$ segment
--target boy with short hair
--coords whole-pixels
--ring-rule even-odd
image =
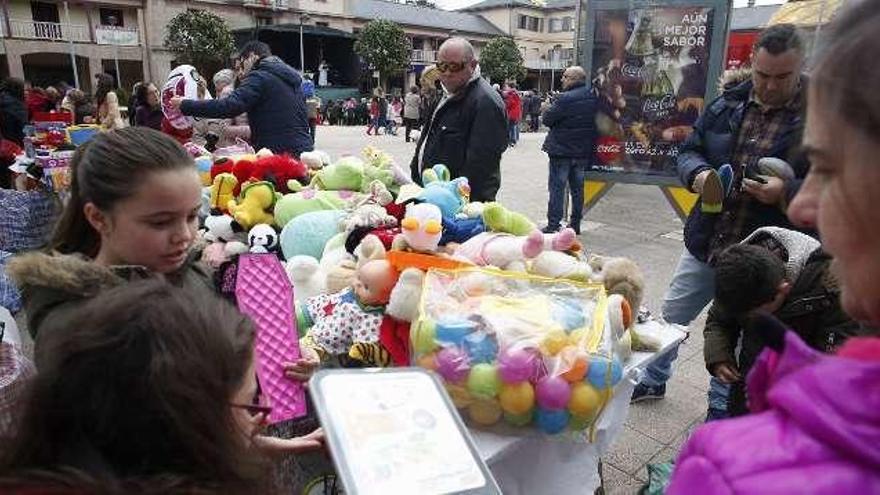
[[[823,352],[830,352],[848,337],[861,332],[859,326],[844,313],[839,302],[839,285],[830,271],[831,257],[822,251],[818,241],[802,233],[775,227],[766,227],[757,230],[741,243],[730,246],[713,259],[716,280],[715,299],[709,311],[704,332],[704,356],[708,371],[722,382],[732,384],[726,412],[710,405],[707,420],[747,414],[744,380],[764,346],[764,339],[748,323],[751,315],[759,311],[771,313],[799,335],[809,345]],[[738,344],[740,348],[737,361],[735,353]]]

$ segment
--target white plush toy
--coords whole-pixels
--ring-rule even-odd
[[[288,260],[285,266],[288,277],[294,288],[294,298],[297,303],[303,302],[309,298],[326,292],[326,274],[321,268],[317,260],[310,256],[299,255],[295,256]]]
[[[534,274],[552,278],[562,278],[584,282],[588,282],[593,272],[588,263],[566,253],[557,251],[544,251],[533,259],[530,268],[530,272]]]
[[[248,239],[251,253],[260,254],[266,254],[272,252],[277,251],[279,243],[279,236],[277,231],[271,226],[267,224],[257,224],[248,232]]]
[[[414,268],[406,268],[400,275],[397,283],[391,292],[388,305],[385,310],[386,315],[401,321],[412,322],[418,318],[419,310],[419,304],[425,274],[421,270]]]
[[[329,154],[323,151],[302,152],[299,159],[312,170],[319,170],[325,166],[329,165],[331,161]]]

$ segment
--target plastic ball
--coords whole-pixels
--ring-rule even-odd
[[[490,363],[495,360],[498,350],[498,345],[493,337],[482,331],[478,331],[467,335],[464,339],[464,348],[472,363]]]
[[[586,341],[589,330],[585,327],[581,327],[572,331],[568,335],[568,344],[574,346],[578,348],[584,348],[586,345]]]
[[[619,360],[600,357],[591,357],[589,363],[587,377],[588,383],[601,390],[615,386],[622,379],[623,373],[623,368]]]
[[[467,381],[468,390],[477,398],[491,399],[498,395],[501,384],[497,369],[494,365],[481,363],[474,366],[470,371]]]
[[[452,346],[441,349],[436,355],[436,371],[448,382],[455,383],[460,382],[466,378],[471,370],[469,361],[466,353],[458,347]]]
[[[414,326],[412,339],[415,352],[421,354],[429,353],[436,349],[438,345],[436,338],[436,324],[434,320],[430,319],[421,319]]]
[[[457,408],[462,409],[468,407],[473,403],[474,399],[465,386],[457,384],[447,383],[446,382],[445,387],[453,403]]]
[[[572,415],[569,420],[568,427],[570,430],[579,431],[585,430],[589,428],[592,424],[596,417],[590,416],[578,416]]]
[[[448,319],[436,322],[436,340],[439,342],[459,346],[463,345],[464,338],[475,330],[476,325],[472,321],[461,319]]]
[[[581,382],[572,386],[571,393],[571,397],[568,404],[568,410],[574,415],[579,416],[594,417],[604,402],[604,394],[591,385]]]
[[[585,325],[586,321],[581,305],[577,302],[573,300],[560,300],[554,301],[553,316],[556,321],[568,332]]]
[[[493,425],[501,419],[503,412],[497,400],[478,400],[473,401],[468,408],[469,417],[476,423],[480,425],[487,426]]]
[[[568,425],[570,414],[565,410],[547,410],[539,408],[535,414],[535,421],[539,429],[545,433],[550,434],[554,434],[562,432]]]
[[[547,333],[540,345],[541,351],[548,356],[554,356],[560,352],[568,343],[568,336],[565,331],[560,328],[557,328]]]
[[[538,361],[538,357],[532,352],[528,350],[520,348],[509,348],[504,350],[499,354],[497,363],[500,376],[503,381],[507,383],[516,383],[532,379],[535,374]]]
[[[527,426],[532,420],[534,416],[534,411],[530,411],[523,414],[513,414],[506,411],[503,416],[506,422],[513,426],[522,427]]]
[[[578,382],[584,379],[588,370],[587,354],[573,346],[567,346],[560,352],[559,356],[561,359],[562,370],[564,370],[561,375],[563,379],[571,383]]]
[[[499,401],[503,410],[508,413],[517,414],[523,414],[529,411],[534,407],[535,401],[535,393],[531,383],[524,381],[519,383],[502,385],[499,395]]]
[[[540,380],[537,385],[536,393],[538,404],[543,408],[549,410],[557,410],[564,409],[568,403],[571,395],[571,389],[569,383],[559,376],[549,376]]]
[[[430,353],[422,355],[417,358],[416,362],[418,366],[423,368],[435,371],[437,370],[436,353]]]

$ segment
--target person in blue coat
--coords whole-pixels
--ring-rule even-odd
[[[542,117],[543,123],[550,129],[542,148],[549,156],[549,177],[548,184],[549,196],[547,216],[548,224],[544,229],[545,233],[557,232],[561,228],[566,183],[571,191],[571,214],[567,225],[580,235],[580,226],[583,214],[585,172],[591,161],[596,136],[595,119],[597,108],[597,99],[586,84],[586,73],[582,67],[572,66],[565,70],[562,76],[563,91],[555,101],[553,105],[545,111]]]
[[[267,148],[276,153],[290,153],[296,156],[306,151],[312,151],[314,144],[310,133],[301,75],[279,58],[272,55],[267,44],[257,41],[250,41],[243,46],[236,60],[236,66],[242,78],[241,85],[225,98],[210,100],[190,100],[176,97],[171,100],[171,104],[178,107],[184,115],[211,118],[232,118],[247,112],[251,130],[252,142],[256,150]]]

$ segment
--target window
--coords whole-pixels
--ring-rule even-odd
[[[60,21],[57,4],[44,2],[31,2],[32,19],[37,22],[44,22],[59,23]]]
[[[543,19],[531,16],[524,15],[520,14],[518,20],[518,25],[519,29],[522,29],[535,32],[543,32]]]
[[[324,27],[329,27],[329,22],[323,22],[317,21],[319,22],[315,22],[316,27],[317,26]]]
[[[270,26],[274,24],[274,19],[270,16],[255,16],[256,25],[259,26]]]
[[[565,31],[572,31],[574,30],[573,23],[573,18],[569,16],[562,19],[562,30]]]
[[[124,18],[122,10],[117,9],[99,8],[100,24],[104,26],[124,27]]]
[[[562,31],[563,29],[562,19],[556,18],[551,18],[549,21],[549,33],[553,33]]]

